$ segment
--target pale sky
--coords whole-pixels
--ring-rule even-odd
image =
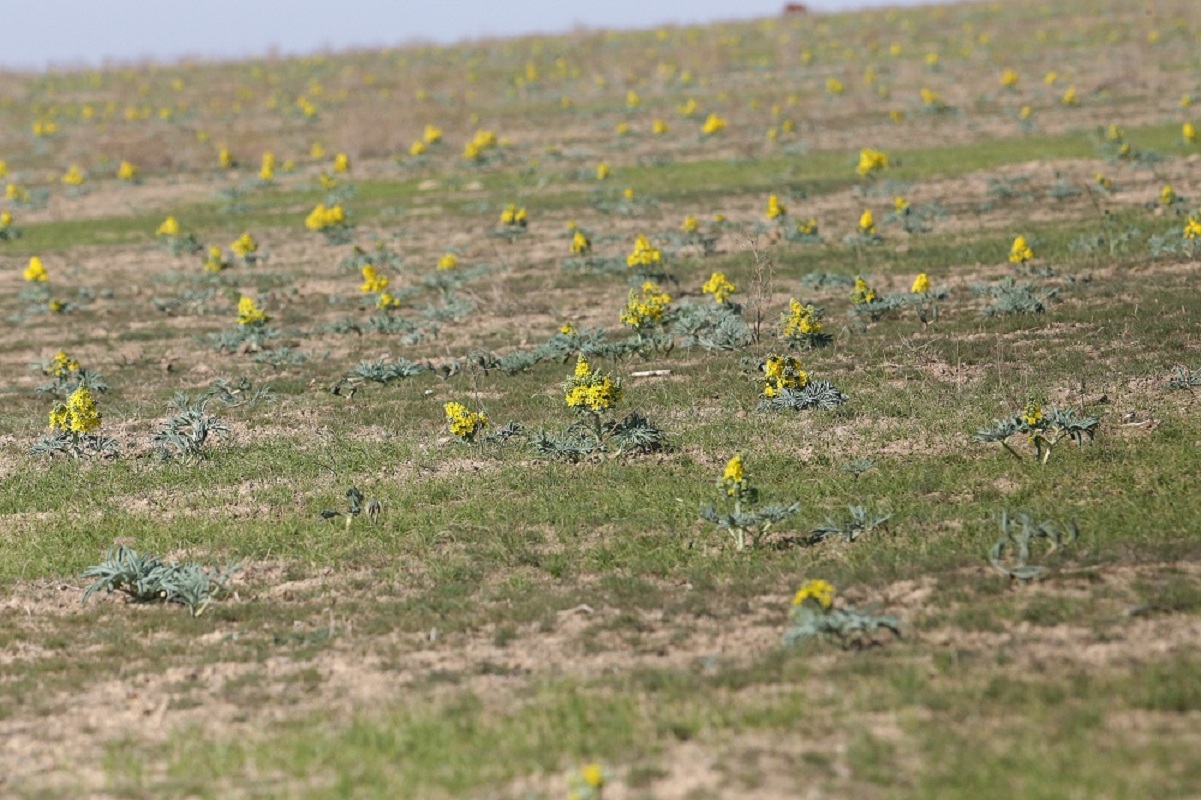
[[[477,37],[566,31],[579,24],[593,28],[642,28],[671,23],[689,23],[777,15],[785,0],[425,0],[419,3],[408,0],[39,0],[30,2],[0,1],[0,68],[43,69],[49,66],[99,66],[107,61],[174,60],[184,56],[227,58],[263,55],[273,48],[284,55],[350,47],[393,46],[416,40],[450,42]],[[811,10],[826,11],[889,5],[917,5],[921,0],[804,0]]]

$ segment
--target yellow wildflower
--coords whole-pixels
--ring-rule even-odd
[[[453,253],[447,252],[438,260],[437,269],[444,271],[456,268],[458,261],[457,256]]]
[[[472,412],[463,404],[451,401],[445,404],[444,409],[448,427],[451,434],[465,441],[471,441],[478,432],[485,427],[488,421],[487,415],[481,412]]]
[[[652,124],[652,134],[658,136],[664,135],[668,133],[669,129],[666,123],[660,119],[655,119]]]
[[[610,169],[606,163],[602,162],[596,167],[596,177],[598,181],[605,181],[610,175]]]
[[[841,95],[845,89],[843,82],[834,76],[827,77],[826,86],[827,93],[836,96]]]
[[[830,583],[821,579],[809,580],[799,588],[791,602],[794,607],[800,606],[808,600],[813,600],[824,609],[829,609],[832,605],[836,588]]]
[[[231,169],[235,164],[233,157],[229,149],[225,147],[220,147],[218,153],[218,159],[220,167],[224,169]]]
[[[599,764],[591,763],[582,768],[581,773],[581,778],[584,784],[592,789],[600,789],[604,783],[604,778],[602,769]]]
[[[360,293],[376,293],[384,291],[389,284],[389,279],[385,276],[381,275],[372,265],[369,264],[362,266],[361,273],[363,281],[360,287]]]
[[[573,324],[569,323],[564,323],[560,329],[560,333],[566,336],[571,336],[575,335],[577,331]]]
[[[1070,86],[1065,91],[1061,98],[1061,103],[1066,106],[1075,106],[1079,104],[1078,95],[1075,86]]]
[[[1191,217],[1187,221],[1183,231],[1183,237],[1192,240],[1201,240],[1201,220]]]
[[[238,324],[245,326],[255,326],[265,324],[270,318],[257,305],[253,299],[247,296],[242,296],[239,301],[238,310]]]
[[[581,231],[577,229],[573,235],[571,246],[571,253],[578,255],[585,255],[591,251],[591,243],[587,236]]]
[[[1037,427],[1043,419],[1043,413],[1041,407],[1037,401],[1029,399],[1022,413],[1022,419],[1029,427]]]
[[[335,173],[346,173],[350,171],[350,161],[348,155],[343,152],[339,152],[335,157],[332,168]]]
[[[760,368],[764,374],[764,381],[763,396],[773,398],[779,395],[782,389],[799,389],[805,387],[809,380],[807,372],[801,369],[801,362],[793,356],[783,356],[770,354]]]
[[[660,251],[652,246],[648,238],[643,235],[637,235],[633,250],[627,257],[627,266],[632,268],[637,266],[650,267],[662,265],[662,255]]]
[[[868,236],[873,236],[877,233],[874,221],[874,217],[870,209],[865,209],[860,218],[858,224],[858,230],[861,235]]]
[[[639,290],[630,289],[627,304],[620,317],[620,322],[636,329],[640,329],[652,326],[662,321],[671,300],[670,295],[662,291],[654,282],[646,281],[642,285]]]
[[[894,196],[894,212],[898,214],[898,215],[903,214],[910,208],[910,204],[908,200],[902,196]]]
[[[36,256],[30,258],[28,265],[23,272],[24,280],[28,282],[48,282],[48,274],[41,259]]]
[[[71,357],[64,351],[58,351],[54,356],[48,371],[50,375],[57,377],[63,377],[71,372],[75,372],[80,369],[80,365],[78,361]]]
[[[857,169],[858,174],[862,177],[868,177],[877,173],[885,169],[889,166],[889,158],[884,152],[870,148],[864,148],[860,154]]]
[[[426,144],[422,141],[418,140],[412,144],[409,150],[410,155],[415,156],[419,156],[425,153],[427,148]]]
[[[156,236],[177,237],[181,234],[181,227],[175,216],[168,216],[160,225],[156,231]]]
[[[1028,245],[1024,236],[1017,236],[1012,244],[1009,256],[1009,261],[1013,263],[1022,264],[1034,258],[1034,253]]]
[[[219,272],[226,268],[227,264],[224,260],[221,247],[217,245],[212,245],[209,249],[207,258],[204,264],[204,270],[211,272]]]
[[[726,121],[715,113],[711,113],[706,120],[702,127],[702,133],[706,136],[710,136],[723,130],[726,126]]]
[[[305,225],[308,230],[319,232],[331,228],[340,226],[346,223],[345,213],[341,205],[336,205],[328,208],[323,204],[318,204],[306,218]]]
[[[1159,201],[1162,205],[1169,206],[1175,203],[1177,199],[1177,195],[1170,185],[1164,185],[1159,195]]]
[[[132,182],[137,180],[139,171],[136,166],[124,159],[120,164],[117,173],[117,178],[123,181]]]
[[[855,280],[855,285],[851,295],[851,300],[853,304],[858,305],[867,304],[875,301],[876,297],[876,293],[866,282],[861,276],[857,276]]]
[[[911,287],[911,293],[918,294],[927,294],[930,290],[930,281],[926,273],[920,273],[915,279]]]
[[[1000,81],[1001,85],[1007,88],[1011,88],[1016,87],[1019,82],[1019,76],[1017,72],[1011,68],[1007,68],[1001,73]]]
[[[431,124],[426,124],[423,133],[422,139],[423,143],[430,145],[438,143],[442,140],[442,130],[436,126]]]
[[[1196,129],[1193,123],[1187,122],[1182,125],[1182,137],[1184,142],[1190,144],[1198,142],[1198,137]]]
[[[525,208],[519,208],[514,204],[509,204],[500,217],[500,224],[511,227],[526,227],[527,223],[527,217]]]
[[[75,434],[88,434],[100,427],[102,419],[89,387],[81,386],[73,391],[66,403],[57,405],[49,414],[50,429],[68,431]]]
[[[233,242],[230,246],[234,253],[245,259],[257,252],[258,244],[248,232],[244,232],[240,237]]]
[[[941,98],[939,94],[933,90],[927,87],[922,87],[920,93],[923,104],[928,107],[934,107],[941,104]]]
[[[691,234],[696,233],[699,229],[699,223],[696,217],[692,215],[687,215],[680,226],[680,230],[685,233]]]
[[[310,149],[310,158],[314,160],[322,160],[325,156],[326,152],[323,146],[320,142],[314,142]]]
[[[745,472],[741,455],[736,454],[726,463],[719,486],[725,490],[727,496],[734,497],[739,496],[746,488]]]
[[[766,215],[769,220],[775,220],[787,214],[787,208],[781,204],[776,194],[770,194],[768,200]]]
[[[86,177],[78,165],[71,165],[67,172],[61,178],[62,183],[71,186],[80,186],[86,181]]]
[[[790,299],[788,316],[782,333],[785,338],[822,333],[822,323],[818,318],[816,308],[812,305],[803,304],[795,299]]]
[[[723,304],[727,301],[729,297],[737,291],[735,285],[727,279],[724,273],[714,272],[709,279],[702,287],[702,292],[706,294],[712,294],[716,303]]]

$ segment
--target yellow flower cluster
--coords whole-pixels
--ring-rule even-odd
[[[876,292],[863,280],[861,276],[857,276],[855,280],[855,285],[851,295],[851,302],[856,305],[868,304],[876,300]]]
[[[920,273],[915,279],[911,287],[911,292],[915,294],[927,294],[930,290],[930,281],[926,273]]]
[[[722,477],[717,484],[728,497],[740,498],[748,490],[749,486],[746,480],[741,455],[734,455],[727,463],[724,469]]]
[[[661,322],[671,301],[670,296],[661,290],[654,282],[647,281],[642,284],[639,290],[630,289],[627,304],[620,317],[620,321],[624,324],[637,329],[649,327]]]
[[[23,272],[24,280],[28,282],[49,282],[48,274],[41,259],[36,256],[30,258],[28,265]]]
[[[515,204],[510,203],[502,213],[500,218],[500,222],[503,226],[525,228],[527,225],[527,214],[525,208],[520,208]]]
[[[444,409],[448,427],[451,434],[465,441],[471,441],[476,434],[487,425],[488,417],[484,412],[473,412],[461,403],[451,401],[445,404]]]
[[[858,230],[861,235],[866,236],[874,236],[876,233],[876,228],[872,211],[866,208],[861,215],[858,224]]]
[[[599,181],[604,181],[611,175],[611,171],[607,164],[603,162],[598,164],[596,171],[596,179]]]
[[[264,182],[270,182],[274,180],[276,163],[276,159],[274,155],[271,151],[266,151],[262,157],[259,175],[260,180]]]
[[[225,147],[220,147],[218,153],[218,161],[221,168],[226,169],[230,169],[236,165],[236,163],[229,149]]]
[[[130,162],[123,160],[118,167],[117,176],[118,180],[129,182],[134,182],[138,179],[139,173],[137,167]]]
[[[71,186],[80,186],[87,180],[79,165],[71,165],[67,172],[61,178],[62,183]]]
[[[1183,237],[1190,240],[1201,240],[1201,219],[1190,217],[1187,221],[1183,231]]]
[[[610,409],[620,401],[622,394],[620,381],[593,370],[588,361],[581,354],[578,358],[573,375],[564,386],[566,406],[585,413],[599,414]]]
[[[80,386],[72,392],[65,404],[56,405],[49,414],[49,425],[51,430],[62,430],[77,434],[88,434],[100,427],[102,419],[90,390],[84,386]]]
[[[591,250],[591,243],[587,236],[580,230],[576,229],[573,235],[571,245],[571,253],[578,255],[587,255]]]
[[[231,250],[240,257],[246,259],[258,251],[258,244],[248,232],[245,232],[230,245]]]
[[[784,325],[783,334],[785,338],[805,335],[822,333],[822,324],[817,315],[816,308],[810,304],[803,304],[798,300],[790,298],[789,307],[789,313]]]
[[[228,265],[224,258],[221,247],[217,245],[212,245],[209,249],[207,258],[204,264],[204,270],[211,272],[219,272],[225,269]]]
[[[389,286],[389,279],[385,276],[381,275],[372,265],[368,264],[362,267],[361,273],[363,280],[359,290],[363,293],[377,293],[382,292]]]
[[[1034,253],[1023,236],[1017,236],[1012,245],[1008,260],[1013,263],[1022,264],[1034,258]]]
[[[463,157],[468,160],[479,160],[491,149],[497,146],[498,140],[494,132],[487,130],[477,130],[472,139],[465,147]]]
[[[1028,425],[1032,427],[1037,427],[1043,419],[1043,413],[1041,407],[1037,401],[1029,399],[1022,413],[1022,420]]]
[[[260,309],[252,298],[246,296],[242,296],[239,301],[238,310],[238,324],[245,326],[256,326],[265,324],[271,318]]]
[[[26,203],[30,201],[30,196],[29,192],[18,184],[12,183],[6,184],[5,196],[8,201],[22,203]]]
[[[324,204],[318,204],[305,219],[305,226],[308,230],[318,232],[344,225],[346,221],[346,215],[341,205],[336,205],[327,208]]]
[[[816,236],[818,233],[818,224],[816,219],[810,218],[811,219],[798,221],[796,228],[797,233],[804,236]]]
[[[1198,140],[1198,136],[1195,125],[1191,122],[1187,122],[1182,124],[1182,138],[1185,143],[1190,144],[1196,143]]]
[[[647,267],[660,266],[662,262],[662,253],[653,246],[645,235],[637,235],[633,250],[627,257],[627,266],[631,268],[640,266]]]
[[[692,234],[697,232],[699,228],[699,223],[696,217],[692,215],[688,215],[681,224],[680,229],[683,233]]]
[[[724,273],[714,272],[702,287],[702,292],[706,294],[712,294],[716,303],[720,304],[724,304],[732,294],[737,292],[736,286],[730,281],[729,281]]]
[[[770,194],[768,200],[766,214],[767,220],[775,220],[787,214],[787,208],[781,204],[776,194]]]
[[[55,377],[65,377],[68,373],[79,371],[80,365],[78,361],[71,357],[64,351],[58,351],[54,356],[48,368],[44,371],[48,374]]]
[[[800,389],[807,385],[809,380],[807,372],[801,369],[801,362],[793,356],[783,356],[772,354],[767,357],[761,368],[764,374],[764,381],[763,396],[770,398],[778,396],[783,388]]]
[[[349,172],[351,167],[349,158],[347,154],[343,152],[339,152],[335,157],[332,168],[335,173],[345,173]]]
[[[1003,87],[1010,88],[1016,87],[1020,79],[1018,73],[1011,68],[1005,68],[1000,77],[1000,82]]]
[[[181,233],[181,226],[177,219],[173,216],[168,216],[160,225],[156,230],[156,235],[163,237],[178,237]]]
[[[711,136],[723,130],[726,126],[726,120],[715,113],[711,113],[706,120],[702,127],[702,134],[706,136]]]
[[[801,586],[795,594],[792,601],[793,607],[798,607],[810,600],[815,601],[822,609],[829,609],[832,605],[835,593],[835,587],[830,583],[821,579],[809,580]]]
[[[884,152],[870,148],[864,148],[860,154],[856,172],[862,177],[868,177],[876,174],[886,169],[889,165],[889,158]]]
[[[444,271],[455,269],[459,263],[457,257],[454,253],[446,252],[439,260],[436,267],[437,270]]]
[[[1173,188],[1169,185],[1164,185],[1161,190],[1159,197],[1159,201],[1162,205],[1169,206],[1173,205],[1177,201],[1177,196]]]
[[[423,132],[422,143],[428,145],[432,145],[441,142],[443,135],[442,129],[432,124],[426,124]]]

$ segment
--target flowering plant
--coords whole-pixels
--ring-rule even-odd
[[[56,404],[49,414],[50,433],[42,437],[31,448],[30,452],[37,455],[49,455],[62,452],[77,458],[88,455],[114,454],[118,448],[114,440],[96,433],[103,419],[88,386],[78,385],[64,402]]]
[[[792,345],[813,348],[829,344],[834,337],[824,332],[820,309],[811,304],[804,304],[792,297],[789,302],[789,309],[781,318],[780,338]]]
[[[444,411],[450,433],[464,443],[470,443],[474,441],[476,436],[485,428],[489,420],[486,413],[470,411],[464,404],[456,402],[447,402],[444,407]]]
[[[862,612],[852,606],[835,608],[835,587],[825,580],[815,579],[802,584],[793,597],[790,610],[790,627],[783,636],[784,644],[789,645],[813,638],[826,637],[836,639],[844,648],[869,646],[876,643],[871,634],[882,628],[900,637],[899,621],[892,615],[874,615]]]
[[[790,504],[770,504],[755,508],[759,500],[759,492],[747,479],[741,455],[735,455],[727,463],[721,477],[716,484],[724,501],[732,502],[732,510],[722,513],[712,505],[701,508],[700,517],[725,530],[733,537],[736,549],[740,551],[758,544],[772,526],[799,511],[800,505],[797,501]]]
[[[1092,440],[1100,423],[1100,418],[1078,416],[1071,408],[1063,409],[1052,407],[1045,410],[1034,398],[1028,400],[1023,410],[1009,418],[994,421],[993,426],[977,430],[973,438],[980,442],[998,442],[1015,457],[1021,459],[1020,454],[1009,445],[1007,439],[1018,434],[1024,434],[1029,442],[1034,445],[1036,459],[1045,465],[1049,459],[1053,448],[1063,438],[1069,438],[1081,448],[1086,437]]]

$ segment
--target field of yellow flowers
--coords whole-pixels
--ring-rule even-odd
[[[281,59],[5,75],[0,87],[0,268],[4,271],[0,437],[0,795],[15,797],[349,797],[608,798],[1181,797],[1201,786],[1201,493],[1197,492],[1201,323],[1201,24],[1190,1],[1019,0],[615,33],[601,32]]]

